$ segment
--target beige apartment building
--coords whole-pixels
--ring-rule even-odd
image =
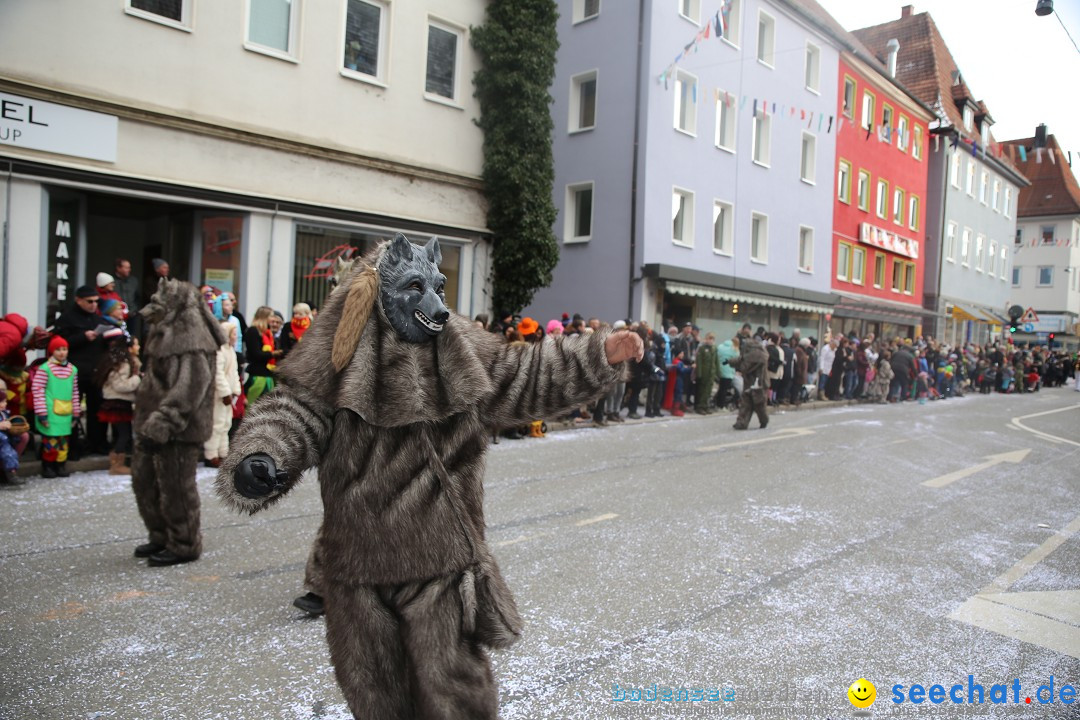
[[[4,229],[0,297],[4,312],[17,312],[46,325],[98,271],[112,272],[116,257],[130,258],[144,296],[153,279],[151,260],[159,256],[170,263],[172,276],[235,292],[245,314],[266,303],[287,315],[294,301],[324,302],[328,259],[363,251],[399,230],[417,242],[441,238],[449,305],[469,316],[487,309],[489,262],[485,204],[481,193],[482,139],[471,81],[480,61],[470,45],[469,28],[484,22],[484,0],[4,0],[0,28],[0,216]]]

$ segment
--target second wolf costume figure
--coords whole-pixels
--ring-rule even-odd
[[[446,309],[437,240],[420,249],[399,234],[359,264],[279,370],[280,387],[251,408],[216,479],[219,494],[234,507],[252,513],[279,500],[310,466],[318,466],[325,516],[320,541],[329,647],[337,678],[354,717],[369,720],[496,719],[499,701],[486,649],[507,647],[519,637],[523,622],[485,539],[482,478],[490,428],[520,425],[538,417],[560,415],[603,394],[621,374],[620,362],[642,354],[637,334],[600,332],[588,336],[512,346]]]
[[[149,325],[144,352],[144,375],[136,394],[133,424],[135,439],[132,469],[132,483],[140,514],[149,533],[148,542],[135,548],[135,557],[148,557],[149,565],[170,565],[196,560],[201,553],[200,506],[195,470],[205,442],[211,435],[214,403],[219,402],[214,389],[217,349],[225,342],[218,321],[211,315],[197,287],[184,281],[162,279],[150,302],[139,313]]]

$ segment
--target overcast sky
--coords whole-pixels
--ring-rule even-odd
[[[984,101],[995,121],[992,132],[998,141],[1033,136],[1036,125],[1045,122],[1064,150],[1072,150],[1075,174],[1080,166],[1080,55],[1055,15],[1040,17],[1035,15],[1036,0],[913,0],[914,13],[929,12],[935,22],[975,98]],[[909,4],[901,0],[818,0],[846,29],[851,30],[899,19],[902,5]],[[1080,44],[1080,0],[1054,0],[1055,11],[1074,39]]]

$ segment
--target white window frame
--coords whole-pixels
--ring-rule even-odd
[[[872,184],[872,174],[867,170],[860,168],[858,171],[858,180],[856,184],[856,198],[857,206],[861,211],[869,212],[870,192],[870,188]],[[866,181],[865,186],[863,185],[863,177]],[[865,187],[865,194],[862,192]]]
[[[713,254],[730,257],[734,256],[734,207],[733,203],[717,199],[714,203],[713,210]],[[721,246],[717,247],[716,231],[718,219],[721,223]]]
[[[1022,280],[1022,267],[1014,266],[1011,273],[1012,287],[1020,287]],[[1004,278],[1005,273],[1003,273]]]
[[[980,203],[985,206],[988,205],[989,199],[989,175],[984,169],[980,174],[979,197]]]
[[[129,15],[157,23],[186,32],[193,32],[194,0],[182,0],[181,9],[181,20],[177,21],[155,13],[132,6],[132,0],[125,0],[124,12]]]
[[[1011,218],[1012,190],[1011,186],[1005,186],[1005,192],[1003,213],[1006,218]]]
[[[724,28],[724,32],[721,37],[723,41],[735,48],[739,48],[740,36],[741,6],[744,0],[732,0],[729,7],[728,22]]]
[[[954,150],[951,158],[950,177],[951,184],[954,188],[961,189],[961,155],[958,151]]]
[[[851,260],[853,247],[847,243],[842,242],[837,244],[837,254],[836,279],[841,281],[850,282],[851,264]]]
[[[701,7],[701,0],[678,0],[679,10],[679,16],[697,25],[700,25]],[[684,12],[684,4],[686,7],[687,12]]]
[[[243,47],[248,50],[295,63],[299,62],[298,57],[298,40],[300,36],[299,25],[301,15],[300,8],[303,0],[291,0],[290,5],[289,30],[287,44],[287,48],[283,50],[258,43],[250,38],[252,11],[252,5],[255,0],[245,0],[244,37]]]
[[[568,134],[590,131],[596,128],[596,118],[599,108],[598,98],[599,86],[598,75],[599,69],[593,69],[573,76],[570,80],[569,112],[568,121]],[[593,125],[581,125],[582,91],[584,84],[590,81],[594,81],[593,112]]]
[[[919,221],[920,198],[913,194],[909,194],[907,199],[908,209],[908,228],[913,231],[917,231],[919,228]]]
[[[593,237],[595,230],[595,208],[596,204],[595,181],[585,181],[567,185],[564,206],[565,210],[563,240],[563,244],[573,244],[589,242]],[[578,198],[578,192],[586,189],[590,190],[589,234],[582,236],[576,235],[579,217]]]
[[[987,272],[988,276],[992,278],[996,276],[997,260],[997,243],[991,238],[989,242],[988,259],[988,267]]]
[[[736,125],[738,113],[735,104],[729,107],[725,100],[726,95],[721,89],[716,101],[715,146],[732,154],[736,154],[737,129]],[[724,122],[731,138],[727,139],[723,137]]]
[[[903,225],[904,214],[906,210],[906,202],[905,204],[906,193],[902,188],[894,186],[892,198],[892,219],[895,224]]]
[[[810,185],[816,185],[816,135],[803,129],[800,147],[800,177],[801,181]],[[806,149],[809,141],[809,154]]]
[[[799,271],[808,274],[812,274],[814,270],[814,230],[811,226],[800,225],[799,230],[797,262]]]
[[[955,263],[955,259],[957,235],[958,226],[956,222],[950,221],[947,224],[944,248],[945,259],[949,262]]]
[[[969,227],[964,227],[961,234],[961,245],[960,249],[961,255],[960,259],[962,267],[969,267],[970,263],[969,258],[971,247],[973,231]]]
[[[848,160],[840,159],[838,163],[837,185],[838,189],[837,196],[838,200],[846,204],[851,204],[852,174],[852,165]]]
[[[768,264],[769,221],[769,216],[764,213],[752,210],[751,215],[750,261],[754,263],[759,264]],[[758,220],[758,227],[763,229],[764,236],[763,240],[755,236],[754,229],[754,220]],[[755,242],[759,252],[756,256],[754,254]]]
[[[461,81],[464,46],[467,41],[465,28],[457,26],[435,17],[429,15],[427,37],[425,41],[425,79],[424,96],[427,100],[463,109],[461,102]],[[426,63],[428,55],[427,47],[430,40],[431,27],[457,35],[457,40],[455,47],[453,93],[453,97],[448,97],[427,91]]]
[[[996,212],[1000,212],[1000,202],[1001,182],[1000,178],[995,177],[993,181],[991,200],[992,209]]]
[[[865,282],[866,259],[867,255],[866,250],[863,246],[852,246],[851,252],[850,281],[854,284],[864,286]]]
[[[917,160],[922,160],[923,154],[922,144],[923,132],[921,126],[913,123],[912,135],[913,139],[912,146],[912,156]]]
[[[1002,282],[1005,282],[1007,278],[1008,268],[1008,262],[1007,247],[1004,243],[999,249],[1000,265],[1000,274],[999,276]]]
[[[983,273],[985,268],[984,263],[984,255],[986,237],[982,233],[976,235],[975,250],[975,268],[978,273]]]
[[[348,24],[348,11],[350,0],[345,0],[343,4],[344,12],[342,18],[342,25],[340,53],[340,74],[345,77],[381,87],[387,87],[387,79],[389,75],[389,50],[391,17],[390,4],[384,0],[351,0],[378,7],[380,11],[379,36],[377,59],[377,74],[372,75],[346,67],[344,58],[347,45],[345,41]]]
[[[880,177],[877,182],[876,192],[875,214],[879,219],[887,220],[889,216],[890,199],[888,194],[889,182]]]
[[[966,165],[967,171],[965,182],[965,192],[971,197],[975,198],[975,176],[976,170],[974,161],[968,159]]]
[[[1054,265],[1042,265],[1037,267],[1036,272],[1036,287],[1043,288],[1053,287],[1054,283]],[[1049,271],[1049,282],[1044,283],[1042,278],[1044,269]]]
[[[572,21],[574,25],[593,19],[599,16],[601,11],[601,0],[595,0],[596,4],[596,12],[591,15],[585,15],[587,0],[573,0]]]
[[[971,132],[973,128],[974,118],[974,111],[969,104],[963,108],[963,125],[966,131]]]
[[[753,117],[752,148],[752,159],[754,164],[767,168],[771,167],[771,125],[772,117],[759,110]]]
[[[694,215],[695,211],[694,192],[688,189],[675,186],[672,192],[672,242],[676,245],[689,248],[694,248]],[[683,238],[675,237],[674,222],[677,215],[676,203],[679,198],[686,200],[682,205],[683,216],[682,231]]]
[[[898,136],[897,147],[899,151],[906,153],[909,146],[908,134],[909,128],[909,121],[907,117],[899,114],[897,122],[897,134]]]
[[[915,278],[915,274],[917,270],[915,263],[908,261],[902,261],[903,269],[903,294],[908,295],[913,295],[916,283]]]
[[[872,127],[875,119],[876,109],[876,96],[869,90],[864,88],[860,108],[860,127],[865,130]]]
[[[820,95],[820,81],[821,51],[820,47],[808,41],[806,41],[806,48],[804,74],[805,89],[816,95]]]
[[[759,9],[756,57],[759,63],[771,69],[775,69],[776,31],[776,22],[773,16]],[[763,25],[766,30],[764,42],[762,32]]]
[[[676,131],[696,138],[696,126],[698,99],[701,95],[698,91],[698,77],[679,68],[676,72],[674,99],[674,127]],[[686,118],[688,127],[682,127],[680,123],[684,109],[683,104],[684,96],[689,100],[690,110]]]
[[[887,256],[883,253],[876,251],[874,253],[874,268],[873,287],[876,289],[883,289],[884,285],[887,263]],[[878,272],[879,262],[881,271]]]

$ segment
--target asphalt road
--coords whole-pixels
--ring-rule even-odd
[[[1080,717],[1080,704],[1063,704],[1063,685],[1080,686],[1080,393],[1060,388],[1025,396],[973,396],[925,405],[855,406],[774,414],[767,430],[733,431],[729,414],[574,430],[492,446],[488,459],[486,508],[490,539],[528,625],[522,643],[495,656],[504,719],[673,717],[851,718],[847,687],[864,676],[878,688],[872,717]],[[305,482],[273,510],[250,519],[228,513],[210,492],[211,470],[201,470],[205,554],[197,564],[149,569],[130,552],[145,539],[127,480],[95,471],[0,492],[0,719],[178,718],[235,720],[349,718],[325,650],[324,625],[291,608],[321,511],[316,482]],[[965,704],[909,701],[912,684],[955,691]],[[654,684],[660,698],[664,688],[702,689],[700,701],[648,700]],[[969,677],[984,688],[984,704],[967,705]],[[1036,692],[1054,677],[1054,704],[1040,704]],[[1007,703],[990,701],[994,684],[1006,685]],[[898,684],[905,702],[893,703]]]

